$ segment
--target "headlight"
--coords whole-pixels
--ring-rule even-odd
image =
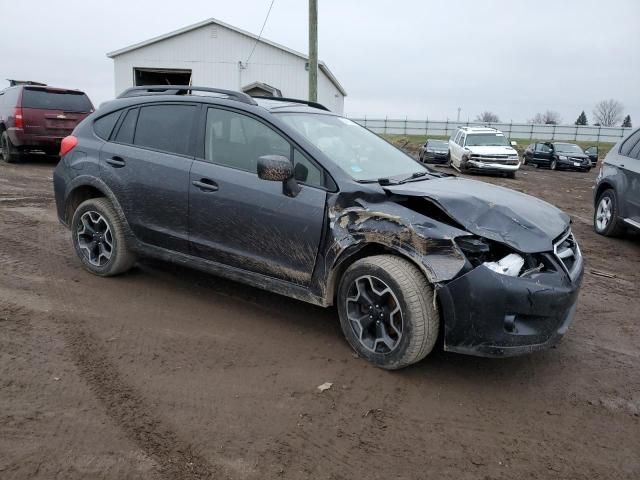
[[[563,155],[559,155],[558,158],[560,160],[567,160],[568,157]]]
[[[518,254],[512,253],[495,262],[485,262],[481,264],[498,273],[509,276],[518,276],[524,265],[524,258]]]
[[[458,237],[455,241],[473,268],[483,265],[495,272],[505,275],[515,277],[524,277],[545,270],[548,266],[548,262],[544,260],[544,254],[521,254],[498,242],[494,242],[483,238],[472,236],[466,237]]]

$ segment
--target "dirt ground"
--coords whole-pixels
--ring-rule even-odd
[[[343,339],[334,309],[323,309],[164,263],[145,261],[124,277],[102,279],[85,272],[72,250],[69,233],[55,217],[51,179],[53,163],[36,159],[16,167],[0,163],[0,479],[185,479],[189,478],[282,479],[479,479],[606,479],[640,479],[640,238],[608,239],[592,233],[591,189],[597,171],[586,174],[524,168],[516,179],[477,177],[539,196],[569,212],[587,262],[577,316],[564,341],[554,349],[523,357],[494,360],[468,357],[437,351],[415,366],[394,373],[380,370],[355,357]],[[316,387],[330,381],[333,388],[321,393]],[[613,279],[592,272],[611,272]]]

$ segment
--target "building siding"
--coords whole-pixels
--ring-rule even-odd
[[[116,95],[134,85],[134,68],[187,69],[192,71],[192,85],[198,85],[237,90],[256,81],[266,83],[280,89],[283,96],[304,99],[308,98],[308,73],[306,69],[306,60],[286,51],[265,43],[259,42],[248,64],[245,63],[255,43],[254,39],[220,25],[213,24],[204,26],[119,55],[114,58],[115,90]],[[344,97],[325,73],[319,70],[318,77],[318,101],[336,113],[344,113]],[[240,68],[240,61],[245,68]]]

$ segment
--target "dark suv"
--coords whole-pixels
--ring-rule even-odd
[[[93,112],[93,106],[86,94],[81,91],[34,85],[18,85],[0,91],[0,155],[5,162],[11,163],[19,161],[22,154],[31,151],[37,151],[56,156],[60,149],[61,140],[70,134],[80,121]]]
[[[619,236],[628,228],[640,230],[640,128],[619,142],[608,152],[603,161],[596,182],[594,193],[594,228],[597,233],[608,236]]]
[[[168,260],[321,306],[336,305],[345,337],[359,354],[382,368],[397,369],[422,359],[432,350],[441,331],[445,350],[488,356],[514,355],[539,350],[555,343],[566,331],[575,311],[583,270],[581,254],[565,213],[538,199],[508,189],[433,171],[358,124],[332,113],[316,103],[279,98],[258,100],[239,92],[184,86],[132,88],[82,122],[62,143],[62,158],[53,175],[59,220],[70,227],[75,251],[88,271],[105,277],[127,271],[140,255]]]
[[[561,142],[548,142],[544,143],[537,143],[529,145],[525,150],[523,156],[524,163],[539,166],[545,166],[552,170],[565,169],[577,170],[587,172],[591,170],[592,166],[592,161],[590,156],[586,154],[579,146],[574,144]]]

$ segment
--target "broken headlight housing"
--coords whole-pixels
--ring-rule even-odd
[[[515,277],[524,277],[544,270],[549,267],[549,262],[545,259],[544,255],[538,254],[525,254],[514,251],[505,245],[498,242],[494,242],[480,237],[471,236],[457,238],[456,243],[465,255],[470,265],[470,269],[483,265],[495,272],[505,275]]]

